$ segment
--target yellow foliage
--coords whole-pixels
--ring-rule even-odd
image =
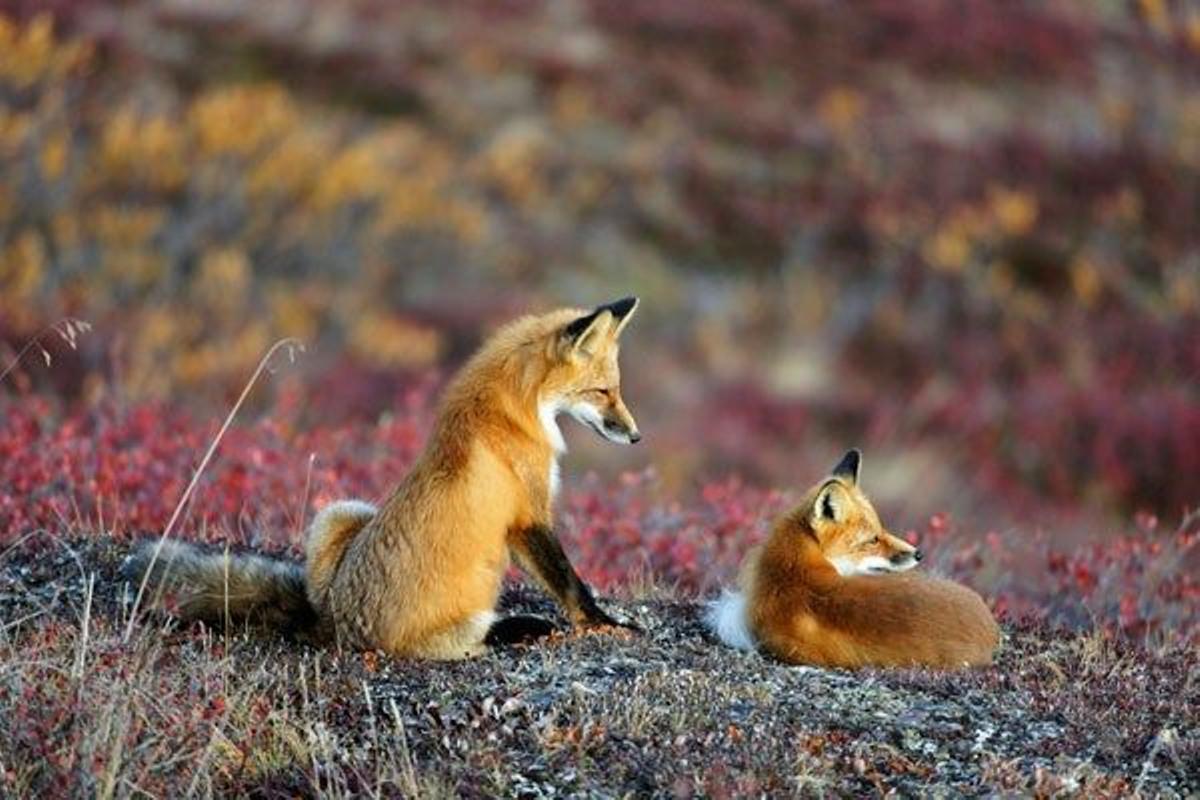
[[[520,205],[529,205],[546,194],[540,175],[540,166],[545,160],[548,143],[544,129],[539,123],[527,120],[510,123],[497,132],[488,146],[477,158],[474,169],[484,181],[497,187],[514,202]]]
[[[465,242],[469,244],[478,244],[485,238],[489,225],[487,212],[481,205],[474,203],[452,203],[447,210],[447,216],[453,230]]]
[[[59,248],[72,250],[81,246],[84,240],[83,220],[71,209],[69,210],[60,210],[52,215],[50,223],[53,239]]]
[[[1138,0],[1138,5],[1143,18],[1150,27],[1157,33],[1164,35],[1170,33],[1170,13],[1165,0]]]
[[[0,14],[0,82],[7,82],[20,89],[26,89],[41,81],[61,78],[85,64],[90,57],[90,47],[84,42],[60,43],[54,35],[52,18],[49,14],[41,14],[23,28],[4,16]]]
[[[115,284],[127,290],[140,290],[152,287],[166,272],[166,260],[159,249],[147,246],[143,247],[115,248],[105,249],[101,255],[101,268],[97,274],[91,276],[91,283],[95,290],[90,297],[102,296],[106,291],[110,292]]]
[[[251,267],[247,256],[241,249],[225,247],[208,251],[203,255],[194,280],[193,298],[200,301],[202,306],[226,318],[241,311],[245,306],[250,287]]]
[[[41,237],[31,231],[25,230],[0,252],[0,292],[5,298],[24,302],[34,297],[45,275],[46,259],[45,249]]]
[[[838,136],[845,137],[858,125],[866,110],[866,100],[862,93],[850,87],[841,86],[830,90],[822,97],[818,105],[817,113],[823,124]]]
[[[101,262],[101,270],[89,276],[93,288],[92,299],[104,296],[115,287],[140,290],[152,286],[165,275],[167,267],[165,255],[152,239],[161,228],[167,212],[156,207],[99,205],[79,222],[60,220],[55,226],[55,230],[61,232],[60,243],[85,238],[97,244]]]
[[[568,128],[580,126],[589,121],[594,114],[594,101],[590,92],[579,86],[569,83],[557,91],[554,97],[554,111],[558,120],[563,126]]]
[[[267,303],[271,321],[275,329],[280,335],[295,337],[303,341],[312,341],[317,335],[319,328],[319,317],[328,309],[328,300],[322,301],[322,296],[328,294],[317,291],[307,291],[291,282],[280,281],[272,284],[267,290]]]
[[[1192,50],[1200,52],[1200,10],[1192,10],[1184,24],[1184,38]]]
[[[385,143],[374,137],[358,142],[334,156],[318,175],[313,194],[313,203],[317,210],[323,212],[346,203],[366,201],[379,196],[386,188],[390,177],[385,152]]]
[[[172,190],[182,185],[187,178],[188,166],[185,153],[186,143],[180,129],[167,118],[159,115],[144,120],[132,108],[126,107],[117,110],[107,119],[101,132],[97,168],[93,178],[100,181],[111,179],[140,182],[158,190]]]
[[[85,217],[85,227],[103,245],[109,247],[129,248],[146,244],[161,226],[166,215],[164,209],[153,207],[100,205]]]
[[[989,193],[989,205],[990,211],[999,228],[1004,234],[1012,236],[1027,234],[1036,224],[1039,211],[1037,198],[1027,192],[993,187]]]
[[[942,227],[931,237],[927,239],[922,249],[925,260],[937,269],[949,272],[962,272],[971,254],[971,241],[963,225],[948,224]]]
[[[1167,288],[1167,299],[1170,305],[1179,314],[1191,314],[1200,310],[1200,283],[1195,268],[1189,270],[1185,269],[1172,277]]]
[[[232,155],[245,157],[255,153],[270,143],[283,138],[289,132],[302,124],[297,115],[297,111],[290,97],[282,87],[274,84],[258,84],[225,87],[204,93],[189,107],[187,119],[189,130],[201,153],[210,156]]]
[[[161,306],[149,306],[141,316],[138,333],[138,338],[141,344],[147,349],[164,349],[179,337],[181,330],[180,319],[173,309]]]
[[[376,234],[386,236],[408,229],[424,227],[450,231],[467,241],[476,241],[483,235],[485,211],[475,204],[452,197],[452,189],[457,179],[453,154],[444,146],[413,129],[406,127],[392,130],[385,141],[386,147],[382,154],[388,171],[374,227]]]
[[[318,176],[336,149],[336,144],[323,132],[304,127],[288,133],[252,166],[247,176],[247,190],[252,196],[270,195],[301,196],[312,191]]]
[[[364,360],[381,368],[414,367],[427,366],[435,362],[441,354],[443,343],[440,335],[437,331],[424,327],[404,318],[378,313],[370,313],[359,316],[349,331],[349,343],[353,352]]]
[[[413,123],[362,123],[349,113],[318,117],[277,84],[257,84],[203,89],[180,107],[156,93],[132,94],[109,107],[78,103],[68,70],[81,64],[88,48],[55,41],[48,19],[18,26],[0,17],[0,86],[28,89],[29,104],[0,107],[0,220],[10,220],[21,199],[14,193],[13,168],[66,186],[66,201],[49,213],[47,235],[63,259],[89,267],[71,275],[51,274],[46,242],[40,232],[21,230],[0,245],[0,310],[11,323],[49,301],[65,305],[85,303],[93,314],[113,313],[118,303],[128,303],[124,382],[133,395],[161,396],[182,386],[217,385],[252,366],[273,337],[281,333],[311,339],[326,332],[325,319],[350,349],[380,367],[427,365],[438,358],[444,344],[437,333],[379,308],[378,286],[391,275],[354,282],[369,289],[352,314],[330,316],[331,288],[284,279],[259,285],[248,254],[266,242],[307,255],[331,244],[328,221],[351,218],[354,247],[370,253],[389,237],[433,229],[466,244],[482,240],[491,217],[452,147]],[[540,131],[516,127],[497,139],[488,155],[497,180],[522,197],[541,191],[523,173],[535,169],[545,144]],[[163,278],[185,276],[179,259],[196,262],[183,304],[146,303]],[[200,219],[231,226],[213,247],[211,230],[189,227]],[[183,221],[179,217],[183,189],[203,212]],[[259,299],[266,313],[249,315]]]
[[[62,176],[66,167],[69,150],[69,144],[66,133],[62,131],[57,131],[50,134],[42,146],[39,160],[42,173],[51,180],[56,180]]]
[[[0,107],[0,154],[11,157],[18,153],[24,145],[33,126],[32,114],[13,111]]]
[[[1085,257],[1081,257],[1071,264],[1070,269],[1071,283],[1075,294],[1085,306],[1091,306],[1098,297],[1103,287],[1100,271],[1094,263]]]
[[[252,368],[271,342],[266,325],[262,320],[251,320],[229,340],[223,341],[208,337],[198,344],[189,347],[182,343],[174,349],[176,355],[172,363],[174,380],[185,385],[203,384],[225,375],[243,373]]]

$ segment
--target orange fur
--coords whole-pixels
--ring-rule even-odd
[[[777,520],[766,543],[748,553],[738,583],[745,594],[746,626],[756,643],[774,656],[791,663],[843,668],[921,666],[948,668],[989,664],[999,643],[999,630],[982,598],[958,583],[911,574],[887,574],[884,570],[905,569],[919,561],[919,554],[907,543],[885,531],[870,503],[857,486],[857,457],[855,453],[852,473],[834,474],[812,489],[797,507]],[[862,573],[877,564],[878,574]]]
[[[339,634],[359,645],[379,647],[398,654],[438,657],[475,654],[483,649],[475,622],[494,608],[515,535],[531,525],[551,523],[551,465],[558,454],[539,415],[540,405],[596,388],[605,388],[604,409],[623,417],[631,430],[637,430],[620,397],[616,329],[600,333],[586,343],[592,348],[585,356],[569,350],[561,330],[587,312],[565,309],[545,316],[522,318],[499,331],[462,370],[447,391],[431,439],[423,455],[366,527],[349,542],[325,603],[325,611],[336,621]]]
[[[332,630],[343,643],[402,656],[461,658],[481,653],[511,553],[553,591],[575,623],[608,624],[616,622],[601,611],[566,559],[551,532],[557,460],[563,446],[554,415],[567,412],[612,441],[636,442],[641,436],[619,393],[618,337],[637,305],[629,298],[591,311],[569,309],[518,319],[497,332],[461,370],[445,393],[429,443],[413,467],[379,508],[347,500],[321,511],[309,531],[303,595],[323,630]],[[221,582],[202,553],[190,545],[176,547],[158,577],[169,583],[172,568],[182,578],[171,588],[196,602],[186,607],[195,618],[218,618]],[[226,572],[248,568],[244,584],[256,590],[246,595],[260,606],[285,593],[293,601],[297,583],[291,571],[271,584],[271,592],[259,591],[256,556],[225,561]],[[152,559],[142,554],[131,560],[132,572],[145,571]],[[234,603],[228,617],[252,610]]]

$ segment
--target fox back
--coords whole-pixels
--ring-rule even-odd
[[[759,646],[785,662],[835,667],[904,666],[961,667],[988,664],[999,642],[999,630],[983,600],[972,590],[950,581],[906,573],[921,560],[921,551],[884,529],[875,510],[858,485],[861,456],[852,449],[825,479],[809,490],[801,503],[776,521],[766,542],[748,553],[739,578],[739,592],[728,592],[709,609],[709,622],[724,643],[743,649]]]
[[[549,529],[558,481],[558,459],[565,448],[556,417],[567,413],[608,440],[628,444],[641,439],[635,421],[620,397],[619,336],[637,304],[632,298],[592,310],[567,309],[514,320],[490,337],[448,386],[429,443],[421,457],[385,503],[333,549],[337,558],[319,556],[326,548],[309,546],[309,583],[313,604],[333,618],[339,634],[355,644],[382,646],[391,652],[436,657],[463,651],[479,652],[479,642],[494,620],[493,611],[511,556],[544,581],[576,577],[561,552],[534,545],[529,531]],[[319,567],[336,562],[323,576]]]
[[[304,566],[255,555],[221,556],[184,543],[150,543],[129,559],[128,576],[154,585],[155,598],[169,591],[180,617],[213,621],[260,619],[277,628],[293,620],[351,646],[382,649],[394,655],[446,659],[478,655],[492,644],[549,630],[545,620],[515,617],[496,627],[494,608],[511,557],[527,570],[563,605],[572,624],[598,626],[620,624],[600,608],[586,584],[578,577],[554,535],[552,507],[558,483],[558,459],[566,448],[556,418],[566,413],[610,441],[629,444],[640,440],[638,427],[620,395],[619,337],[638,304],[631,296],[590,310],[564,309],[512,321],[487,340],[447,387],[427,446],[410,471],[380,505],[345,499],[324,507],[309,529]]]

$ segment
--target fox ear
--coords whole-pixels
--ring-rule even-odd
[[[857,448],[848,450],[836,466],[831,471],[831,476],[838,477],[847,480],[853,485],[857,485],[861,466],[861,453]]]
[[[844,514],[842,489],[835,481],[829,481],[819,491],[814,501],[811,512],[811,518],[813,522],[835,522],[841,520]]]
[[[606,307],[601,307],[591,313],[575,320],[566,326],[563,332],[564,337],[568,344],[568,352],[592,351],[592,345],[608,332],[612,325],[614,317]]]
[[[630,296],[614,302],[602,307],[607,309],[613,314],[616,324],[611,333],[614,338],[618,337],[634,314],[639,304],[638,298]]]
[[[598,307],[590,313],[571,322],[564,330],[564,335],[572,344],[572,350],[590,350],[589,345],[596,341],[596,337],[606,336],[613,340],[619,335],[635,311],[639,301],[634,297],[628,297]]]

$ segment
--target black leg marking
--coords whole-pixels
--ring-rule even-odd
[[[563,605],[574,624],[607,625],[636,628],[619,622],[605,612],[598,606],[590,589],[578,576],[553,532],[546,527],[534,526],[520,533],[518,539],[520,545],[515,549],[523,567],[541,581],[547,590]]]
[[[491,647],[524,644],[546,637],[555,632],[557,628],[549,621],[540,617],[529,615],[514,615],[496,621],[489,630],[484,640],[485,644]]]

